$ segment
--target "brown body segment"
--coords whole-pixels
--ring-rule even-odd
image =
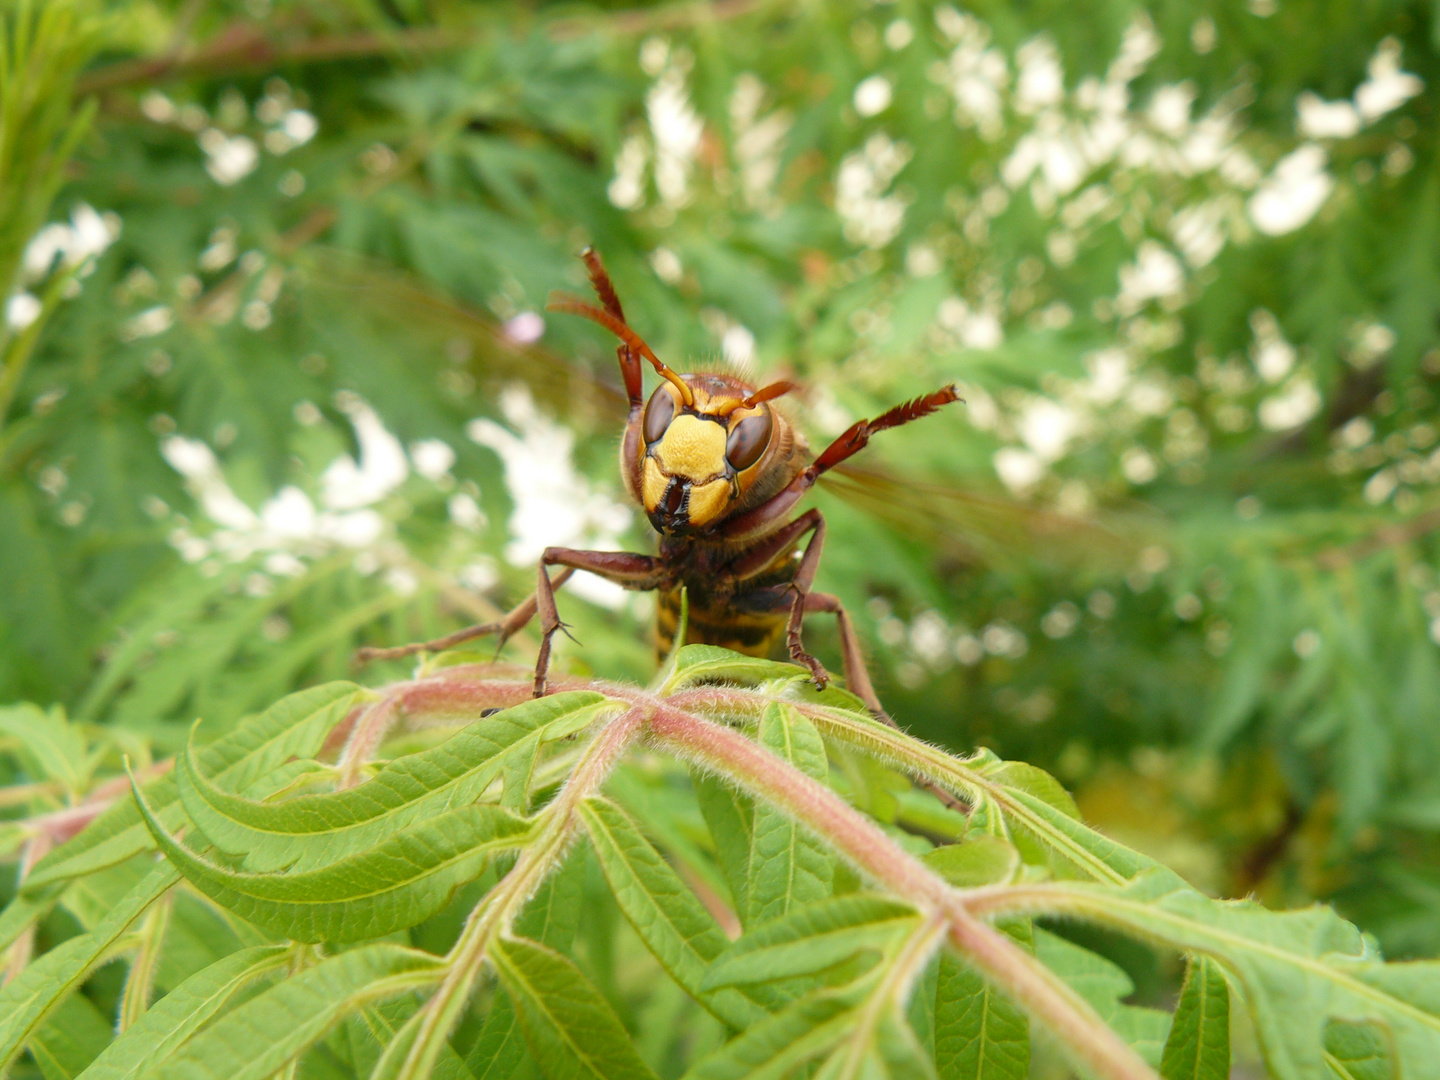
[[[854,425],[816,456],[774,400],[795,387],[786,381],[756,389],[733,375],[708,373],[678,374],[664,364],[625,321],[622,307],[597,255],[588,248],[582,255],[601,307],[568,297],[553,299],[549,309],[579,314],[608,328],[622,340],[617,352],[630,408],[619,461],[627,490],[644,509],[658,536],[657,555],[548,548],[542,556],[535,593],[501,620],[462,631],[439,640],[392,649],[361,649],[361,659],[386,658],[447,647],[490,633],[502,642],[539,614],[543,632],[535,673],[535,696],[545,693],[552,637],[562,628],[553,593],[575,569],[593,573],[631,589],[658,592],[656,642],[661,655],[670,651],[679,628],[681,591],[689,598],[686,643],[713,644],[758,657],[771,654],[783,637],[789,657],[809,669],[817,685],[824,686],[830,676],[803,648],[801,630],[807,612],[835,615],[848,686],[880,717],[885,715],[874,693],[850,619],[836,597],[811,590],[824,543],[825,520],[814,508],[792,519],[789,514],[822,474],[863,448],[873,433],[914,421],[959,398],[949,386]],[[642,359],[664,379],[646,404],[642,395]],[[564,568],[551,579],[549,567]]]

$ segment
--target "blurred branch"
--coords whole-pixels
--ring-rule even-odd
[[[1387,548],[1412,542],[1440,528],[1440,508],[1435,508],[1406,522],[1384,526],[1366,537],[1346,545],[1329,549],[1318,554],[1315,559],[1316,564],[1327,570],[1337,570],[1349,564],[1362,560]]]
[[[150,84],[193,75],[228,75],[247,70],[263,70],[285,65],[331,62],[392,54],[435,52],[463,48],[484,39],[488,30],[478,27],[425,27],[277,40],[273,30],[252,22],[236,22],[194,49],[170,48],[163,55],[105,65],[78,80],[77,91],[80,95]],[[564,17],[547,23],[544,31],[555,40],[573,39],[595,31],[626,35],[674,29],[746,16],[773,0],[717,0],[713,3],[684,3],[657,9],[633,9],[606,15]]]

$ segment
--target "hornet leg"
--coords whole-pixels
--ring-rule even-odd
[[[363,664],[375,660],[395,659],[421,652],[439,652],[477,638],[493,634],[498,634],[497,652],[508,639],[529,623],[536,613],[536,598],[533,594],[500,619],[486,624],[477,624],[436,639],[390,648],[363,647],[355,653],[356,663]],[[573,570],[567,569],[556,576],[553,585],[558,588],[573,574]]]
[[[656,558],[631,553],[588,551],[560,548],[547,548],[543,554],[538,569],[537,589],[533,599],[541,619],[541,640],[535,671],[534,696],[538,698],[545,695],[552,639],[555,633],[566,628],[558,615],[554,597],[554,586],[568,576],[572,570],[584,570],[633,590],[648,591],[658,587],[665,578]],[[553,584],[547,568],[553,565],[565,567]]]
[[[801,633],[807,601],[822,553],[826,528],[823,516],[813,510],[813,531],[789,587],[794,596],[786,632],[786,641],[791,660],[808,668],[817,687],[823,689],[828,683],[830,676],[821,663],[804,650]]]
[[[884,710],[874,690],[852,621],[837,596],[812,592],[805,596],[805,613],[833,613],[836,617],[847,688],[862,700],[874,717],[899,730],[899,726]],[[950,793],[927,779],[916,776],[915,780],[950,809],[968,815],[969,807]]]

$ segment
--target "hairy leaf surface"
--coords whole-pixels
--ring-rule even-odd
[[[811,832],[788,815],[765,804],[755,804],[746,873],[746,926],[754,926],[784,915],[796,907],[822,899],[830,893],[833,870],[833,855]],[[776,703],[766,708],[759,727],[759,741],[783,760],[813,778],[824,781],[828,775],[828,764],[823,743],[812,725],[788,705]]]
[[[1228,985],[1219,966],[1209,958],[1201,957],[1191,961],[1161,1061],[1162,1080],[1227,1080],[1230,1074],[1229,999]]]
[[[225,790],[204,776],[189,745],[177,758],[176,780],[186,812],[210,841],[223,851],[245,855],[245,868],[259,872],[284,868],[299,872],[331,863],[373,846],[421,818],[471,803],[516,760],[532,761],[538,743],[576,733],[608,706],[610,700],[595,692],[576,691],[527,702],[470,725],[436,747],[389,762],[374,777],[357,787],[333,793],[307,795],[272,803],[248,799]]]
[[[289,695],[208,746],[199,756],[200,769],[208,776],[232,790],[242,791],[289,758],[314,756],[329,732],[357,702],[373,693],[351,683],[337,681]],[[105,868],[153,846],[152,838],[132,799],[121,799],[77,836],[42,858],[25,881],[27,891]],[[167,829],[178,828],[184,819],[175,780],[167,775],[146,785],[146,797]]]
[[[137,792],[136,798],[161,850],[188,880],[213,900],[265,930],[300,941],[354,941],[383,935],[415,925],[442,908],[458,886],[478,876],[496,853],[519,847],[528,828],[524,821],[495,806],[464,806],[416,824],[375,846],[319,869],[296,873],[257,874],[231,870],[196,854],[168,834]]]
[[[311,1046],[348,1015],[368,1004],[429,986],[443,977],[439,959],[428,954],[394,945],[376,943],[328,959],[281,982],[221,1017],[173,1054],[153,1074],[157,1080],[265,1080]]]
[[[156,1067],[188,1039],[228,1006],[234,998],[258,980],[282,970],[286,959],[285,948],[277,946],[256,946],[233,953],[195,974],[165,995],[101,1053],[82,1075],[83,1080],[123,1080],[144,1075]]]
[[[552,949],[518,937],[496,941],[491,955],[500,979],[514,1002],[527,1040],[544,1073],[553,1080],[589,1079],[600,1080],[654,1080],[654,1073],[639,1056],[623,1026],[601,994],[567,958]]]
[[[67,940],[32,962],[0,990],[0,1070],[9,1064],[48,1014],[63,998],[80,985],[93,968],[104,960],[108,952],[133,921],[179,880],[179,874],[168,864],[156,866],[90,931]]]
[[[581,806],[580,813],[609,886],[626,917],[675,982],[724,1021],[739,1029],[763,1015],[765,1011],[736,991],[707,992],[705,985],[707,966],[730,944],[714,919],[619,807],[605,800],[594,797]]]

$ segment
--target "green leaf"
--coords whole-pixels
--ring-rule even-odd
[[[136,800],[163,853],[195,887],[229,910],[268,932],[300,941],[352,941],[381,936],[416,924],[443,908],[457,887],[479,876],[495,853],[521,846],[528,823],[497,807],[485,805],[465,806],[417,823],[373,847],[319,869],[298,873],[257,874],[232,870],[197,855],[171,837],[156,819],[136,789]]]
[[[723,952],[730,942],[710,914],[619,807],[602,798],[590,798],[578,808],[605,877],[624,915],[659,962],[683,989],[731,1027],[742,1028],[764,1015],[764,1010],[735,991],[706,993],[702,986],[708,964]]]
[[[1128,975],[1119,967],[1103,957],[1044,930],[1034,929],[1035,955],[1092,1006],[1103,1020],[1152,1065],[1159,1065],[1171,1017],[1159,1010],[1125,1004],[1122,1000],[1133,992],[1134,986]]]
[[[514,933],[564,953],[571,951],[580,924],[586,863],[583,851],[572,850],[557,869],[552,870],[515,920]]]
[[[868,1080],[933,1080],[937,1076],[934,1065],[911,1029],[898,1015],[888,1013],[881,1016],[870,1030],[858,1029],[836,1049],[814,1074],[814,1080],[849,1080],[863,1076]]]
[[[46,1080],[69,1080],[81,1074],[111,1041],[113,1036],[112,1025],[84,995],[76,993],[69,996],[51,1013],[29,1044],[30,1053]]]
[[[1399,1075],[1425,1075],[1440,1058],[1440,962],[1382,963],[1355,928],[1326,907],[1274,913],[1250,901],[1213,901],[1166,874],[1146,874],[1123,890],[1079,883],[1034,887],[1053,896],[1062,909],[1181,950],[1203,953],[1221,964],[1241,990],[1270,1071],[1281,1080],[1329,1080],[1323,1035],[1329,1020],[1370,1021],[1390,1029]]]
[[[680,649],[674,659],[674,666],[660,689],[661,694],[670,694],[681,688],[700,682],[719,682],[749,686],[780,680],[788,682],[809,679],[809,673],[797,665],[742,655],[728,649],[702,644],[691,644]]]
[[[63,886],[57,885],[45,890],[23,893],[13,898],[0,913],[0,950],[6,949],[22,934],[52,909],[64,890]]]
[[[711,966],[702,983],[705,990],[746,983],[761,983],[819,973],[866,950],[882,953],[899,937],[914,928],[920,917],[913,907],[883,896],[867,894],[850,894],[813,903],[765,924],[741,937]]]
[[[1005,882],[1013,879],[1020,869],[1020,855],[1014,846],[1000,838],[979,832],[967,834],[961,843],[941,845],[923,856],[922,861],[952,885],[961,888],[970,888]]]
[[[1399,1080],[1392,1040],[1386,1027],[1375,1023],[1332,1020],[1327,1023],[1324,1037],[1325,1059],[1337,1080]]]
[[[490,1007],[475,1044],[466,1057],[466,1065],[475,1080],[509,1080],[533,1068],[512,998],[503,988],[496,986]]]
[[[81,792],[89,774],[85,740],[80,730],[68,722],[58,706],[45,711],[30,703],[0,707],[0,737],[8,737],[18,744],[18,759],[32,780],[38,782],[49,780],[59,781],[69,792]]]
[[[197,972],[159,1000],[100,1054],[82,1075],[82,1080],[125,1080],[148,1073],[229,1005],[235,998],[259,979],[283,969],[287,959],[287,949],[277,946],[259,946],[240,950]]]
[[[549,1080],[630,1080],[654,1080],[655,1075],[641,1058],[609,1004],[570,960],[550,948],[521,938],[504,938],[493,943],[490,955],[501,981],[514,1002],[529,1047]]]
[[[231,790],[242,791],[291,757],[313,757],[330,731],[356,703],[373,693],[348,682],[335,682],[291,694],[258,715],[242,723],[202,752],[199,763],[203,773]],[[41,859],[26,879],[26,893],[110,866],[154,846],[150,834],[133,801],[121,799],[79,834]],[[184,819],[174,778],[165,776],[146,785],[146,796],[167,828],[178,828]]]
[[[118,902],[93,930],[69,939],[34,960],[0,990],[0,1071],[10,1063],[49,1013],[71,992],[80,985],[92,970],[106,959],[108,952],[129,926],[147,907],[179,880],[179,875],[168,864],[156,866]]]
[[[369,781],[345,791],[301,796],[274,803],[243,798],[211,782],[196,765],[190,744],[177,758],[176,780],[186,813],[211,842],[223,851],[245,855],[245,868],[260,872],[288,867],[295,872],[317,868],[373,846],[416,821],[475,801],[486,788],[516,762],[523,762],[526,776],[540,742],[576,733],[610,705],[610,699],[594,692],[568,692],[526,702],[466,727],[436,747],[389,762]]]
[[[265,1080],[322,1038],[333,1026],[363,1006],[433,985],[444,976],[443,962],[428,954],[391,944],[377,944],[359,948],[328,959],[281,982],[225,1014],[175,1052],[152,1074],[156,1080]]]
[[[1229,1005],[1228,985],[1223,972],[1214,961],[1200,956],[1190,962],[1181,995],[1164,1049],[1161,1065],[1162,1080],[1227,1080],[1230,1074]]]
[[[1053,779],[1046,783],[1042,770],[1008,770],[1008,765],[987,750],[961,761],[860,711],[825,708],[810,713],[822,734],[943,781],[972,804],[972,831],[977,821],[1000,819],[993,824],[1002,831],[1014,831],[1047,853],[1058,875],[1121,884],[1145,871],[1159,868],[1157,863],[1085,826],[1073,815],[1073,803]]]
[[[875,980],[871,977],[839,988],[818,990],[795,1001],[779,1012],[749,1027],[719,1049],[700,1061],[685,1074],[685,1080],[781,1080],[809,1061],[830,1051],[854,1026],[857,1011]]]
[[[700,809],[715,845],[717,859],[729,885],[737,912],[743,920],[747,911],[749,869],[754,808],[753,801],[737,787],[717,777],[692,770],[691,777]]]
[[[789,815],[763,804],[755,804],[746,885],[745,926],[754,926],[785,914],[796,907],[830,895],[834,866],[830,851]],[[829,774],[824,745],[814,727],[791,706],[775,703],[767,707],[760,722],[759,741],[782,759],[807,775],[823,782]]]
[[[1030,1051],[1029,1025],[1026,1013],[973,971],[952,950],[942,950],[935,999],[935,1064],[940,1080],[1023,1080],[1029,1073]],[[1004,923],[1000,927],[1029,950],[1034,946],[1029,922]]]
[[[365,1055],[368,1061],[355,1063],[364,1066],[360,1071],[371,1080],[390,1080],[399,1074],[413,1046],[424,1018],[419,1002],[413,994],[405,998],[364,1006],[357,1016],[350,1017],[347,1022],[352,1028],[357,1025],[363,1026],[368,1039],[367,1052],[372,1045],[377,1053]],[[428,1080],[474,1080],[470,1071],[448,1040],[443,1043]]]

